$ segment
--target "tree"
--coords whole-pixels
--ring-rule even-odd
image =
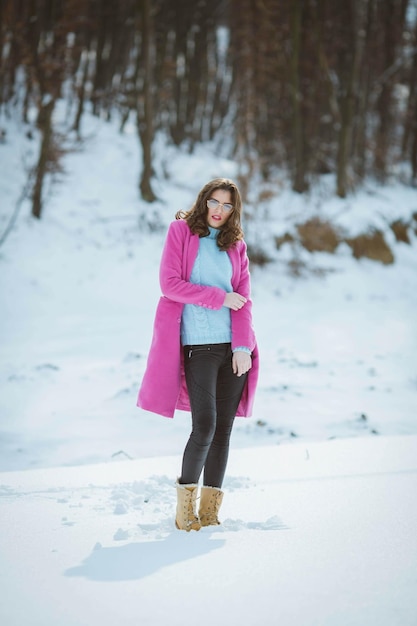
[[[338,143],[337,168],[337,196],[346,197],[349,187],[353,182],[349,183],[349,171],[352,158],[352,141],[359,86],[360,70],[363,57],[366,10],[367,0],[360,2],[356,0],[346,0],[345,6],[347,10],[345,23],[347,32],[345,39],[347,49],[345,50],[343,71],[340,75],[341,81],[342,96],[339,108],[340,112],[340,127]]]
[[[150,202],[155,199],[152,183],[154,136],[159,130],[175,143],[193,149],[197,142],[218,138],[240,165],[240,181],[245,197],[255,176],[264,180],[274,177],[278,169],[288,173],[293,189],[302,194],[318,174],[333,172],[337,180],[336,193],[343,197],[367,176],[376,175],[383,181],[400,157],[408,160],[417,178],[417,56],[415,52],[417,34],[415,14],[409,10],[411,0],[347,0],[341,3],[328,0],[108,0],[4,0],[0,5],[0,106],[3,112],[19,106],[24,123],[31,123],[29,112],[36,106],[40,145],[33,194],[33,216],[41,217],[45,178],[55,165],[59,148],[54,123],[55,103],[63,97],[63,85],[77,136],[82,137],[82,118],[88,105],[95,115],[118,120],[122,132],[130,115],[136,119],[138,136],[143,153],[139,187],[141,197]]]
[[[154,109],[153,79],[154,65],[154,50],[152,17],[150,0],[142,0],[142,9],[143,61],[144,66],[143,85],[143,93],[142,98],[138,98],[137,121],[137,125],[142,146],[143,154],[142,162],[143,166],[140,184],[140,188],[143,199],[149,202],[155,201],[156,197],[152,189],[151,183],[152,169],[152,151],[153,131]]]

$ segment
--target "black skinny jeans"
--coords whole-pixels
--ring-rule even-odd
[[[184,451],[180,484],[197,484],[204,466],[204,485],[221,488],[224,477],[228,458],[230,437],[236,413],[247,377],[247,373],[239,377],[232,371],[232,352],[230,343],[184,346],[184,360],[185,374],[192,415],[192,431]]]

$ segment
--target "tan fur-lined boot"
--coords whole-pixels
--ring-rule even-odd
[[[196,512],[196,503],[198,484],[187,484],[183,485],[178,483],[178,480],[176,484],[177,492],[177,506],[175,523],[177,528],[188,532],[192,530],[200,531],[201,525]]]
[[[203,486],[201,490],[199,511],[199,515],[201,526],[220,525],[220,522],[218,518],[218,513],[223,499],[224,493],[219,488],[211,487],[205,487]]]

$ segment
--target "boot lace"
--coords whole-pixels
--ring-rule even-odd
[[[220,492],[213,491],[207,503],[207,506],[202,516],[202,521],[210,525],[219,525],[220,523],[218,519],[217,515],[219,508],[219,503],[221,496]]]
[[[187,527],[192,527],[196,525],[200,526],[199,520],[196,514],[194,509],[195,503],[193,497],[193,495],[190,491],[184,504],[184,509],[185,517],[187,521],[186,522]]]

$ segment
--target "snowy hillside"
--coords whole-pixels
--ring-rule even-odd
[[[28,201],[22,206],[16,226],[0,250],[0,292],[2,296],[2,322],[0,328],[0,413],[1,417],[0,470],[109,461],[114,458],[179,454],[189,427],[188,415],[178,415],[173,422],[138,410],[134,403],[150,343],[154,309],[159,296],[158,265],[166,228],[177,210],[188,207],[205,180],[218,175],[236,176],[236,164],[217,156],[214,146],[199,147],[193,155],[166,145],[159,137],[155,147],[157,166],[155,188],[160,199],[154,206],[137,201],[138,145],[135,129],[127,125],[124,136],[99,119],[89,118],[84,144],[75,144],[63,160],[64,173],[50,189],[42,222],[30,220]],[[263,267],[252,267],[255,324],[261,352],[261,378],[253,420],[238,420],[234,434],[234,447],[272,445],[298,438],[317,439],[374,434],[405,434],[417,432],[417,338],[415,318],[417,307],[417,239],[411,231],[412,246],[396,242],[386,226],[386,233],[397,259],[390,267],[367,260],[356,261],[347,246],[340,246],[336,255],[296,252],[303,276],[291,276],[286,262],[295,254],[289,243],[274,252],[273,237],[291,227],[301,214],[310,217],[320,198],[320,212],[352,232],[365,224],[378,226],[398,217],[412,214],[417,206],[417,190],[397,185],[359,193],[345,201],[328,198],[324,186],[313,196],[302,197],[278,188],[268,201],[249,204],[244,225],[250,244],[263,247],[276,260]],[[6,143],[1,145],[0,221],[3,230],[24,184],[23,168],[36,155],[36,143],[10,122]]]

